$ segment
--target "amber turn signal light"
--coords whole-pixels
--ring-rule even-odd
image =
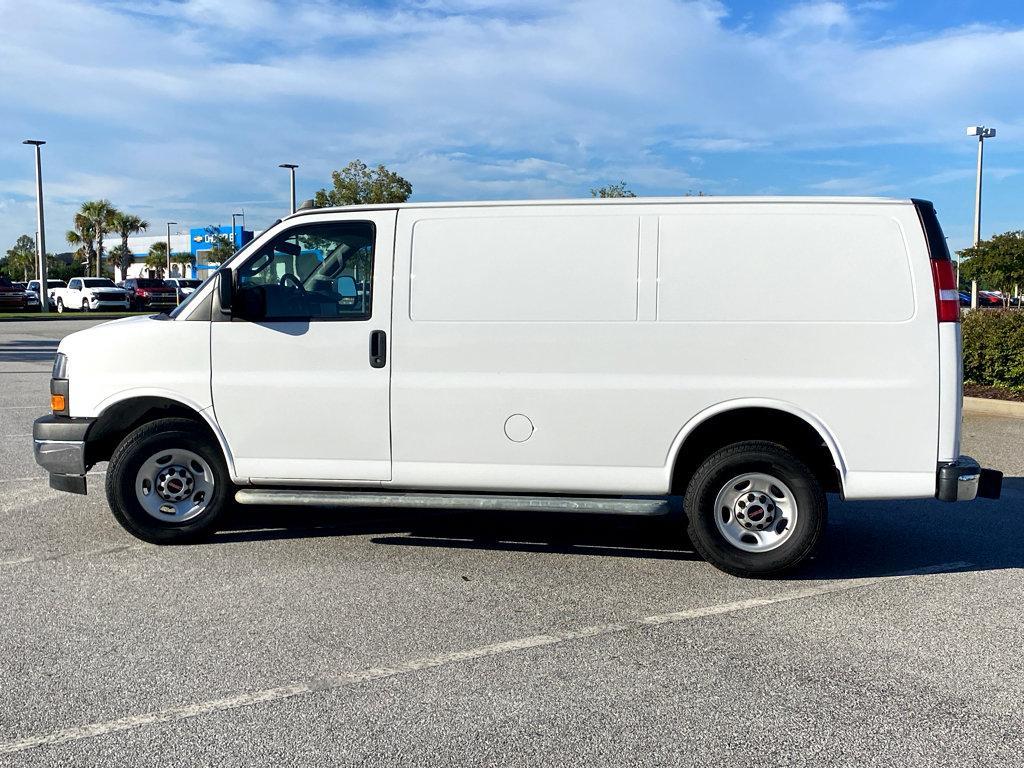
[[[66,411],[66,399],[64,395],[60,394],[51,394],[51,410],[54,412]]]

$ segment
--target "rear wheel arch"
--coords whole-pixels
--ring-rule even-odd
[[[838,444],[823,423],[808,413],[790,404],[770,401],[742,401],[718,404],[697,415],[686,424],[677,436],[672,448],[671,477],[671,494],[682,494],[701,463],[718,450],[733,443],[756,440],[770,441],[782,445],[810,467],[824,490],[842,493],[846,468]]]

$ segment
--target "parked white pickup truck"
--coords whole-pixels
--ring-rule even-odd
[[[86,470],[107,460],[106,495],[115,517],[133,535],[157,544],[196,540],[214,530],[229,505],[395,506],[652,514],[664,511],[663,495],[682,495],[690,541],[708,561],[735,575],[762,576],[793,567],[813,552],[827,521],[827,492],[850,499],[999,497],[1002,475],[960,454],[961,382],[959,302],[950,255],[932,205],[924,201],[869,198],[697,198],[382,205],[302,210],[272,225],[167,316],[128,318],[64,337],[51,379],[52,412],[34,423],[35,454],[56,489],[86,493]]]
[[[102,309],[115,310],[126,310],[129,306],[128,292],[114,284],[110,279],[81,277],[70,279],[66,287],[53,288],[50,292],[53,304],[59,314],[69,310],[93,311]]]

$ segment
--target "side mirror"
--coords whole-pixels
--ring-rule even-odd
[[[343,276],[337,279],[337,292],[343,297],[349,298],[347,297],[355,298],[357,295],[357,290],[355,280],[350,276]]]
[[[234,276],[231,268],[223,268],[218,271],[218,296],[221,313],[229,315],[232,313],[234,301]]]
[[[240,288],[236,295],[234,310],[236,318],[252,321],[260,321],[265,319],[267,310],[266,291],[264,286],[257,285]]]

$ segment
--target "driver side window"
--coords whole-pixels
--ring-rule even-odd
[[[374,229],[373,223],[346,221],[303,225],[282,234],[260,250],[239,269],[237,287],[239,293],[258,292],[261,305],[265,305],[264,320],[307,320],[314,319],[363,320],[371,318]]]

